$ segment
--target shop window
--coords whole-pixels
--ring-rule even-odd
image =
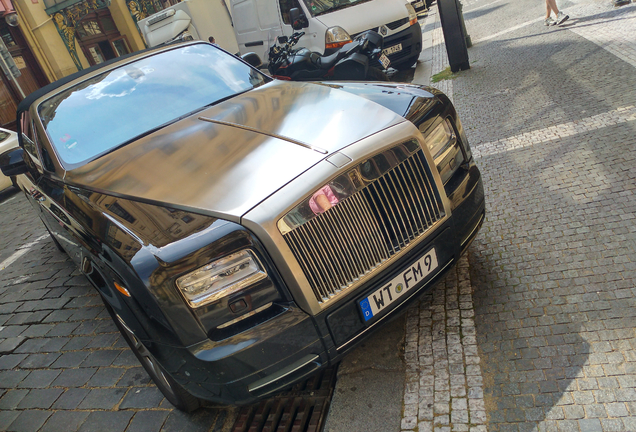
[[[117,28],[114,22],[111,17],[101,17],[100,20],[101,25],[105,32],[117,31]]]
[[[0,34],[7,48],[9,48],[17,46],[17,44],[10,32],[8,28],[3,28],[0,30]]]
[[[126,40],[119,32],[112,18],[108,9],[103,9],[87,15],[77,26],[77,35],[83,51],[91,65],[97,64],[129,53],[130,49]]]
[[[123,38],[116,40],[112,41],[113,48],[114,48],[117,55],[120,56],[130,53],[130,49],[128,47],[125,39]]]

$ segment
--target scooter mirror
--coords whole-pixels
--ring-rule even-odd
[[[290,18],[292,25],[293,30],[299,30],[305,28],[309,26],[308,21],[305,15],[297,8],[292,8],[290,11]]]
[[[260,58],[257,54],[253,52],[249,52],[242,55],[241,58],[246,62],[252,66],[258,69],[261,65],[262,67],[262,62]]]

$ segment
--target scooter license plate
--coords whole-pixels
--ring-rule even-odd
[[[382,65],[384,69],[388,69],[390,65],[390,61],[386,55],[382,54],[381,53],[379,60]]]
[[[402,45],[400,42],[399,44],[392,46],[383,50],[383,53],[386,55],[390,55],[394,53],[398,52],[402,50]]]

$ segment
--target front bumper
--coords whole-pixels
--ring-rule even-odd
[[[220,342],[207,341],[188,347],[177,348],[155,343],[148,347],[173,378],[198,398],[225,404],[247,404],[267,395],[281,390],[323,368],[338,361],[358,343],[387,321],[397,316],[425,291],[442,278],[459,259],[477,233],[484,216],[484,192],[479,170],[472,164],[463,171],[463,175],[450,195],[452,215],[422,241],[368,283],[348,295],[337,304],[312,317],[292,303],[275,305],[281,312],[265,323]],[[385,284],[432,247],[436,249],[439,265],[438,270],[414,286],[409,293],[368,324],[364,324],[357,302]]]
[[[392,54],[388,55],[390,61],[392,66],[397,66],[402,63],[410,61],[415,57],[415,58],[419,57],[422,47],[422,37],[420,23],[413,24],[406,29],[395,34],[384,37],[384,50],[398,44],[402,44],[402,50]]]

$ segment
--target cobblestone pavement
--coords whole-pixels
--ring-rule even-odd
[[[408,312],[406,332],[407,379],[402,430],[581,431],[636,431],[636,324],[634,276],[636,272],[635,182],[636,100],[636,6],[614,9],[607,1],[560,2],[560,7],[572,16],[566,27],[543,27],[544,3],[477,0],[463,3],[467,28],[476,46],[470,49],[471,69],[450,80],[434,84],[454,100],[484,176],[487,198],[487,221],[469,253],[471,278],[465,276],[469,266],[464,262]],[[433,74],[449,66],[438,19],[433,27]]]
[[[9,191],[0,194],[0,236],[2,248],[0,252],[0,431],[109,431],[222,431],[233,418],[233,411],[208,408],[186,415],[175,409],[163,398],[120,335],[97,295],[84,276],[80,275],[66,255],[58,251],[21,192]]]
[[[516,2],[477,0],[465,6],[466,25],[475,45],[469,50],[471,69],[438,86],[452,95],[486,183],[487,219],[469,254],[478,358],[482,376],[487,429],[493,431],[636,431],[636,215],[636,155],[636,56],[636,8],[634,4],[614,9],[608,1],[565,1],[558,3],[571,17],[566,26],[543,27],[544,3],[526,0]],[[449,407],[434,405],[434,424],[422,423],[430,413],[430,387],[423,393],[422,379],[431,372],[422,363],[446,330],[446,354],[450,367],[453,307],[448,308],[448,299],[458,289],[453,279],[447,279],[444,286],[438,286],[409,317],[411,327],[419,331],[419,423],[429,430],[466,430],[465,416],[455,425],[453,418],[455,396],[451,393]],[[446,399],[446,382],[435,377],[433,392],[434,401]],[[433,74],[445,68],[443,51],[434,58]],[[413,413],[406,390],[404,430],[411,430],[407,415]],[[432,332],[429,338],[427,301],[432,305]],[[435,316],[445,318],[446,325],[435,332]],[[469,378],[468,352],[463,344],[465,366]],[[479,416],[470,429],[481,427]],[[407,341],[414,330],[407,325]],[[445,361],[434,357],[435,365]]]
[[[438,430],[459,431],[486,432],[486,415],[483,397],[483,383],[475,333],[474,312],[468,264],[468,260],[464,257],[447,277],[423,296],[418,306],[408,309],[406,328],[405,361],[407,366],[402,430],[416,430],[423,432]]]

